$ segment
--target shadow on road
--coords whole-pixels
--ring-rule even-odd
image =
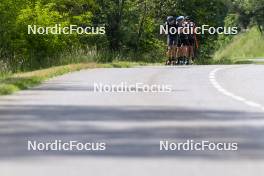
[[[88,156],[131,157],[154,157],[187,158],[228,159],[264,159],[264,130],[263,126],[246,125],[249,121],[263,119],[263,114],[257,113],[250,113],[231,111],[203,111],[187,109],[177,109],[169,107],[106,107],[68,106],[36,106],[2,106],[0,109],[0,160],[11,159],[25,157],[56,155],[61,156]],[[51,142],[56,139],[60,139],[64,141],[77,140],[83,142],[91,142],[96,141],[107,142],[107,150],[102,152],[87,152],[67,151],[53,152],[55,151],[43,152],[37,152],[27,151],[27,140],[33,140]],[[185,141],[188,139],[192,139],[196,141],[207,140],[215,142],[239,142],[239,151],[204,151],[200,152],[188,151],[159,151],[159,140],[169,139],[171,141]],[[242,121],[244,125],[227,125],[230,124],[235,124]],[[210,124],[204,126],[199,124],[199,122],[204,122]],[[226,125],[214,125],[223,121]],[[195,124],[197,121],[197,125],[187,125],[190,123]],[[188,124],[180,126],[181,123]]]

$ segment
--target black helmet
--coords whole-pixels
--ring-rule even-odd
[[[168,16],[167,19],[167,23],[170,24],[171,24],[175,23],[175,20],[173,16]]]
[[[184,19],[184,16],[179,16],[175,19],[178,21],[180,21]]]
[[[172,21],[173,20],[173,16],[168,16],[167,19],[167,21]]]

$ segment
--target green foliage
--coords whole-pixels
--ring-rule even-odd
[[[31,66],[34,68],[37,68],[37,66],[45,67],[46,65],[51,66],[52,64],[48,62],[45,58],[54,56],[54,54],[62,52],[68,47],[67,43],[74,43],[75,38],[71,36],[63,35],[54,35],[50,34],[44,35],[28,35],[27,25],[35,25],[44,27],[53,26],[56,24],[60,24],[63,26],[69,25],[69,22],[63,21],[63,17],[68,15],[67,14],[61,15],[55,10],[55,4],[51,3],[44,5],[38,2],[32,7],[28,6],[20,11],[18,15],[16,23],[17,27],[16,28],[20,34],[19,38],[13,41],[15,45],[16,50],[15,51],[23,66],[27,68]],[[26,59],[33,59],[34,60],[28,60]]]
[[[257,29],[256,27],[251,28],[248,32],[242,33],[232,39],[230,43],[229,43],[224,47],[217,51],[214,56],[214,61],[217,63],[234,63],[238,61],[257,58],[263,58],[264,56],[264,47],[263,42],[264,44],[264,38],[261,34]]]
[[[233,14],[231,13],[226,16],[224,21],[225,25],[223,26],[228,27],[238,27],[239,25],[239,18],[237,14]],[[223,34],[218,36],[217,47],[218,48],[220,49],[224,47],[231,42],[231,41],[234,36],[235,35],[225,35]],[[238,30],[240,30],[239,28]]]
[[[11,94],[19,90],[16,86],[8,84],[1,84],[0,87],[0,95],[6,95]]]
[[[93,38],[89,36],[77,36],[76,34],[68,35],[57,35],[47,34],[43,35],[39,34],[33,35],[28,35],[28,25],[40,27],[51,27],[58,23],[62,27],[72,24],[80,26],[87,26],[92,24],[93,12],[88,8],[84,8],[85,5],[92,5],[94,2],[90,0],[86,1],[43,1],[39,0],[34,2],[25,0],[21,1],[5,0],[3,4],[0,5],[0,13],[6,21],[1,21],[3,25],[0,28],[0,35],[2,40],[0,40],[0,60],[9,65],[13,72],[19,71],[36,69],[56,65],[62,64],[59,59],[62,54],[75,52],[76,48],[82,48],[82,41],[86,40],[87,44],[87,38]],[[10,8],[10,11],[6,9]]]
[[[240,27],[245,29],[247,28],[253,23],[254,26],[256,24],[259,28],[260,31],[263,31],[264,27],[264,5],[263,0],[228,0],[227,3],[229,4],[229,8],[231,13],[237,13],[238,15],[238,20],[240,24]]]
[[[198,26],[204,24],[212,26],[239,26],[244,29],[251,25],[257,25],[260,30],[263,30],[263,21],[264,5],[263,0],[190,0],[186,1],[180,0],[166,0],[164,1],[156,0],[75,0],[1,0],[0,7],[0,74],[10,70],[14,72],[38,69],[65,64],[81,62],[98,61],[97,62],[126,61],[162,62],[165,58],[166,42],[166,35],[159,35],[159,25],[164,23],[167,16],[172,15],[174,16],[185,15],[191,16]],[[50,34],[44,35],[28,35],[28,25],[35,25],[43,27],[48,27],[53,26],[58,23],[63,27],[72,24],[83,27],[88,26],[106,26],[106,35],[54,35]],[[206,63],[210,62],[211,57],[215,50],[222,48],[233,39],[229,36],[221,36],[205,34],[198,36],[200,47],[198,51],[199,63]]]

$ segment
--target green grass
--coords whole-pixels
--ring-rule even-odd
[[[6,95],[11,94],[19,90],[17,87],[11,84],[0,84],[0,95]]]
[[[2,75],[0,78],[0,95],[6,95],[11,94],[17,91],[31,88],[40,84],[44,81],[54,77],[62,75],[71,72],[78,71],[83,69],[102,68],[127,68],[135,66],[143,65],[147,65],[144,63],[126,62],[116,61],[115,62],[109,63],[99,64],[101,63],[87,63],[73,64],[62,66],[53,67],[46,69],[39,70],[30,72],[19,73],[11,75]]]
[[[219,64],[232,64],[236,63],[239,64],[252,63],[254,62],[248,59],[264,58],[264,37],[255,26],[248,31],[243,33],[241,33],[233,38],[231,42],[224,47],[217,51],[214,56],[214,63]]]

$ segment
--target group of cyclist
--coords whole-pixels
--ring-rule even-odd
[[[177,32],[172,33],[172,32],[167,33],[167,43],[168,47],[167,54],[168,60],[166,61],[166,65],[181,65],[186,64],[184,65],[192,64],[195,57],[195,51],[198,47],[198,44],[195,32],[195,23],[188,16],[184,17],[185,16],[180,16],[176,18],[172,16],[168,16],[165,24],[171,32],[171,28],[177,29]]]

